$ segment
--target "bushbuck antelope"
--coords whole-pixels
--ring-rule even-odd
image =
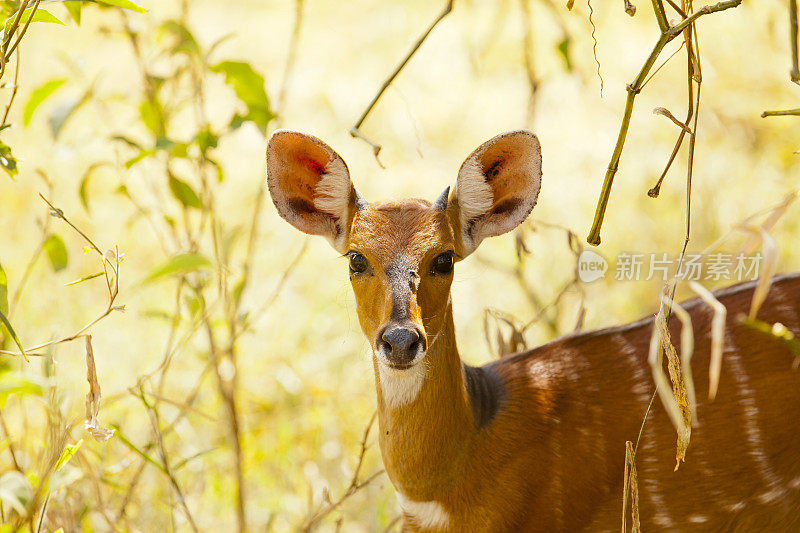
[[[403,510],[405,531],[620,531],[625,440],[635,441],[654,388],[647,360],[653,317],[622,326],[563,337],[540,347],[474,368],[461,362],[457,348],[450,293],[454,263],[472,253],[484,238],[507,233],[523,221],[535,205],[541,182],[541,157],[539,139],[530,131],[516,131],[497,136],[476,149],[461,166],[454,191],[446,191],[432,203],[417,199],[368,203],[352,185],[346,164],[330,147],[314,137],[291,131],[276,131],[268,141],[266,181],[280,215],[304,233],[326,236],[337,251],[349,257],[349,271],[361,327],[372,349],[379,418],[379,441],[385,468]],[[735,317],[748,309],[755,284],[745,283],[715,293],[727,310],[723,367],[717,399],[708,402],[708,374],[712,310],[698,300],[686,302],[696,341],[692,363],[698,401],[696,423],[685,463],[674,472],[676,432],[657,400],[644,427],[637,455],[641,516],[643,531],[800,531],[800,373],[793,369],[793,354],[783,344],[740,324]],[[759,314],[762,320],[781,323],[800,335],[800,275],[777,276]],[[673,339],[679,336],[679,323],[674,318],[669,323]]]

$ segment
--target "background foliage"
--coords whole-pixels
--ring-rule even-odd
[[[540,135],[544,156],[544,185],[532,223],[515,234],[492,240],[457,268],[453,297],[462,357],[476,365],[503,351],[538,344],[583,324],[592,328],[634,319],[656,308],[660,281],[572,283],[575,260],[590,224],[629,83],[653,45],[655,21],[644,5],[632,19],[614,2],[593,11],[603,91],[601,98],[588,5],[578,2],[571,12],[548,0],[456,3],[385,93],[359,131],[382,146],[379,163],[366,143],[347,134],[372,96],[441,8],[426,2],[169,2],[41,2],[19,49],[9,53],[0,98],[15,99],[0,134],[0,225],[0,310],[17,335],[0,326],[3,351],[18,353],[15,335],[30,357],[0,355],[0,497],[5,527],[38,530],[294,530],[308,526],[369,532],[392,526],[399,512],[372,437],[364,433],[375,405],[369,349],[358,327],[344,263],[322,240],[307,239],[280,219],[263,191],[265,135],[278,126],[314,133],[340,151],[365,197],[419,196],[431,199],[454,180],[460,161],[481,142],[504,130],[529,126]],[[789,82],[789,30],[784,3],[771,0],[708,16],[696,24],[703,53],[703,96],[695,159],[690,250],[700,251],[744,217],[780,201],[797,186],[799,134],[794,117],[759,118],[764,109],[795,107],[797,87]],[[683,244],[684,150],[656,200],[646,194],[661,173],[675,141],[676,125],[649,111],[662,106],[677,112],[686,102],[685,61],[676,55],[639,94],[598,251],[608,259],[623,251],[678,254]],[[794,243],[800,216],[791,208],[773,232],[780,246],[779,270],[797,270],[800,251]],[[104,395],[89,433],[83,424],[98,385]],[[97,367],[94,387],[86,381],[89,347]],[[21,3],[2,2],[3,16],[13,18]],[[92,334],[36,349],[29,348],[77,334]]]

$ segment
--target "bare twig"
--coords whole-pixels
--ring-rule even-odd
[[[277,109],[280,114],[284,111],[285,100],[290,78],[294,67],[299,41],[303,19],[303,12],[304,0],[295,0],[295,15],[294,24],[291,37],[283,76],[277,100]]]
[[[110,251],[104,255],[98,246],[82,231],[69,221],[61,210],[57,208],[40,193],[40,197],[45,201],[50,208],[53,215],[63,220],[72,228],[83,237],[100,256],[102,261],[109,294],[109,299],[105,311],[100,315],[71,335],[42,343],[28,348],[25,353],[0,350],[0,354],[15,356],[43,356],[43,354],[33,353],[37,350],[54,345],[72,341],[86,336],[86,332],[93,326],[115,311],[125,311],[125,305],[114,305],[119,292],[119,273],[120,259],[118,251]]]
[[[797,0],[789,0],[790,30],[790,41],[792,60],[790,74],[790,79],[794,82],[800,84],[800,69],[798,65],[798,13]]]
[[[163,440],[163,434],[160,425],[160,417],[156,406],[149,403],[145,395],[143,384],[140,383],[138,389],[140,399],[147,411],[150,418],[151,426],[156,439],[162,462],[163,471],[170,481],[182,510],[193,531],[198,532],[198,528],[190,511],[186,502],[183,491],[176,478],[169,463],[168,456]]]
[[[537,80],[534,66],[533,45],[533,33],[531,19],[530,4],[530,0],[520,0],[520,5],[522,13],[522,19],[524,30],[523,47],[524,65],[529,88],[529,95],[528,112],[529,120],[533,120],[535,108],[535,101],[538,88],[538,80]]]
[[[395,69],[384,82],[353,127],[350,131],[351,136],[362,139],[371,146],[377,160],[382,146],[370,140],[361,132],[360,128],[382,95],[398,75],[421,46],[436,26],[452,11],[454,0],[448,0],[443,10],[419,38]]]
[[[368,424],[365,429],[360,445],[360,450],[356,467],[347,489],[337,500],[333,501],[326,497],[321,506],[311,513],[299,531],[307,533],[313,530],[319,522],[340,507],[342,503],[384,473],[384,470],[379,470],[367,478],[363,481],[359,481],[359,477],[360,473],[368,447],[367,442],[368,438],[377,416],[377,411],[372,415]]]

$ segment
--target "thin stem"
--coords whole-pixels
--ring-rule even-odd
[[[9,99],[5,109],[0,127],[6,126],[9,112],[16,96],[19,88],[18,82],[20,61],[20,55],[19,48],[17,48],[16,53],[16,60],[14,78],[12,92]]]
[[[798,11],[797,0],[789,0],[790,24],[790,42],[792,58],[790,77],[793,82],[800,83],[800,69],[798,65]]]
[[[669,29],[669,25],[663,4],[661,0],[652,0],[653,9],[660,29],[662,33]]]
[[[669,29],[669,33],[674,37],[681,33],[684,29],[695,22],[701,16],[737,7],[742,3],[742,0],[726,0],[713,5],[708,5],[701,8],[687,17],[687,18]]]
[[[636,94],[640,92],[648,74],[666,44],[679,35],[688,28],[701,16],[739,6],[743,0],[728,0],[712,5],[708,5],[691,14],[676,25],[663,29],[659,38],[635,80],[627,87],[628,95],[617,141],[609,164],[604,179],[592,225],[586,242],[597,246],[601,242],[600,232],[610,195],[610,190],[618,168],[622,151],[627,135]],[[658,0],[654,0],[654,4],[657,14],[663,10],[663,4]]]
[[[452,10],[454,0],[448,0],[443,10],[419,38],[396,68],[383,83],[351,130],[350,131],[351,136],[362,139],[372,146],[375,157],[377,158],[382,146],[367,139],[359,129],[385,91],[391,84],[428,37],[433,30]]]
[[[36,0],[35,4],[32,8],[30,15],[26,21],[22,29],[19,33],[14,43],[11,47],[6,53],[4,60],[4,64],[10,60],[11,55],[17,48],[28,28],[30,24],[33,20],[41,0]]]
[[[280,88],[277,101],[277,109],[279,114],[283,113],[284,109],[286,95],[291,75],[294,68],[303,19],[303,8],[304,0],[295,0],[295,15],[294,24],[290,40],[286,63]]]
[[[764,118],[772,116],[796,116],[800,115],[800,108],[794,108],[796,109],[766,111],[762,112],[761,117]]]

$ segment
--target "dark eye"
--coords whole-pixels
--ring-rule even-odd
[[[432,263],[431,270],[433,274],[447,275],[453,271],[454,257],[454,253],[448,251],[435,257]]]
[[[349,268],[351,274],[360,274],[365,272],[368,268],[369,264],[366,258],[361,254],[357,252],[352,252],[349,257]]]

